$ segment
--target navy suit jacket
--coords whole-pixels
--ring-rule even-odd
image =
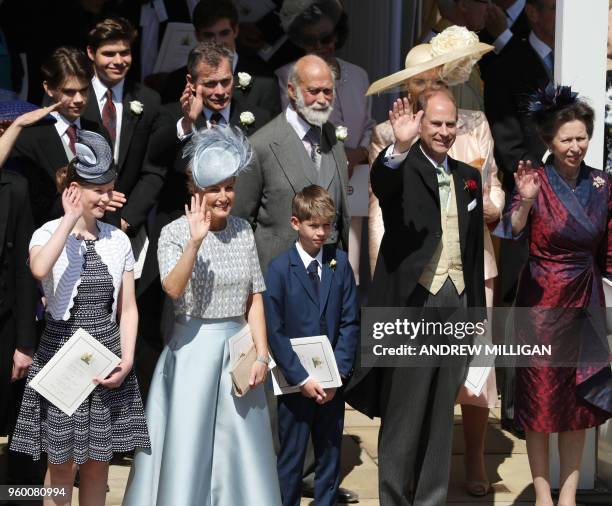
[[[295,245],[271,261],[266,274],[266,292],[264,292],[264,301],[269,345],[275,360],[289,383],[293,385],[299,384],[307,378],[308,374],[290,344],[291,338],[312,336],[326,334],[330,340],[341,377],[348,377],[353,371],[359,337],[359,304],[353,272],[349,264],[347,253],[332,246],[324,246],[322,276],[317,300],[315,289],[297,250]],[[332,259],[336,260],[335,268],[329,267]]]

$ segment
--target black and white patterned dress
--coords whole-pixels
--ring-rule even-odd
[[[29,454],[37,461],[42,451],[47,453],[49,463],[60,464],[72,460],[79,465],[89,460],[110,461],[114,452],[126,452],[138,448],[149,448],[150,444],[143,407],[135,375],[132,370],[119,388],[113,390],[98,385],[70,418],[31,388],[26,388],[11,446],[12,450]],[[67,320],[55,319],[47,312],[45,329],[28,374],[28,383],[79,328],[83,328],[116,355],[121,356],[119,327],[112,316],[114,285],[108,269],[95,249],[95,241],[85,241],[86,250],[83,255],[83,266],[76,294]]]

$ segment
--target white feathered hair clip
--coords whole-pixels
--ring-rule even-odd
[[[189,158],[189,163],[194,183],[199,189],[204,189],[209,186],[217,184],[230,178],[235,177],[247,169],[252,158],[252,147],[243,132],[237,127],[217,125],[211,128],[204,128],[200,130],[195,130],[189,142],[183,150],[183,158]]]

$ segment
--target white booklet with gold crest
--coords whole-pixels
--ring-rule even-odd
[[[29,386],[34,389],[42,396],[70,417],[73,413],[95,388],[93,379],[97,377],[105,378],[120,363],[120,358],[113,353],[82,328],[80,328],[72,336],[56,353],[34,378],[30,381]]]
[[[337,366],[331,344],[327,336],[324,335],[320,336],[316,336],[296,338],[291,339],[291,344],[294,351],[298,356],[301,363],[307,371],[309,375],[320,383],[323,388],[336,388],[342,386],[342,381]],[[300,390],[299,386],[295,386],[289,385],[278,366],[271,370],[274,391],[275,395],[299,392]]]

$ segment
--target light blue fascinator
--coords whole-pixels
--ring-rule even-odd
[[[102,185],[110,182],[114,180],[116,176],[114,165],[113,154],[110,145],[104,137],[94,132],[85,130],[78,130],[75,145],[75,158],[73,161],[73,166],[78,178],[87,183],[97,185]]]
[[[237,127],[215,125],[213,128],[207,128],[199,130],[195,130],[189,142],[183,150],[183,158],[188,158],[194,183],[198,188],[203,190],[207,187],[237,176],[247,168],[252,157],[252,148],[243,132]]]

